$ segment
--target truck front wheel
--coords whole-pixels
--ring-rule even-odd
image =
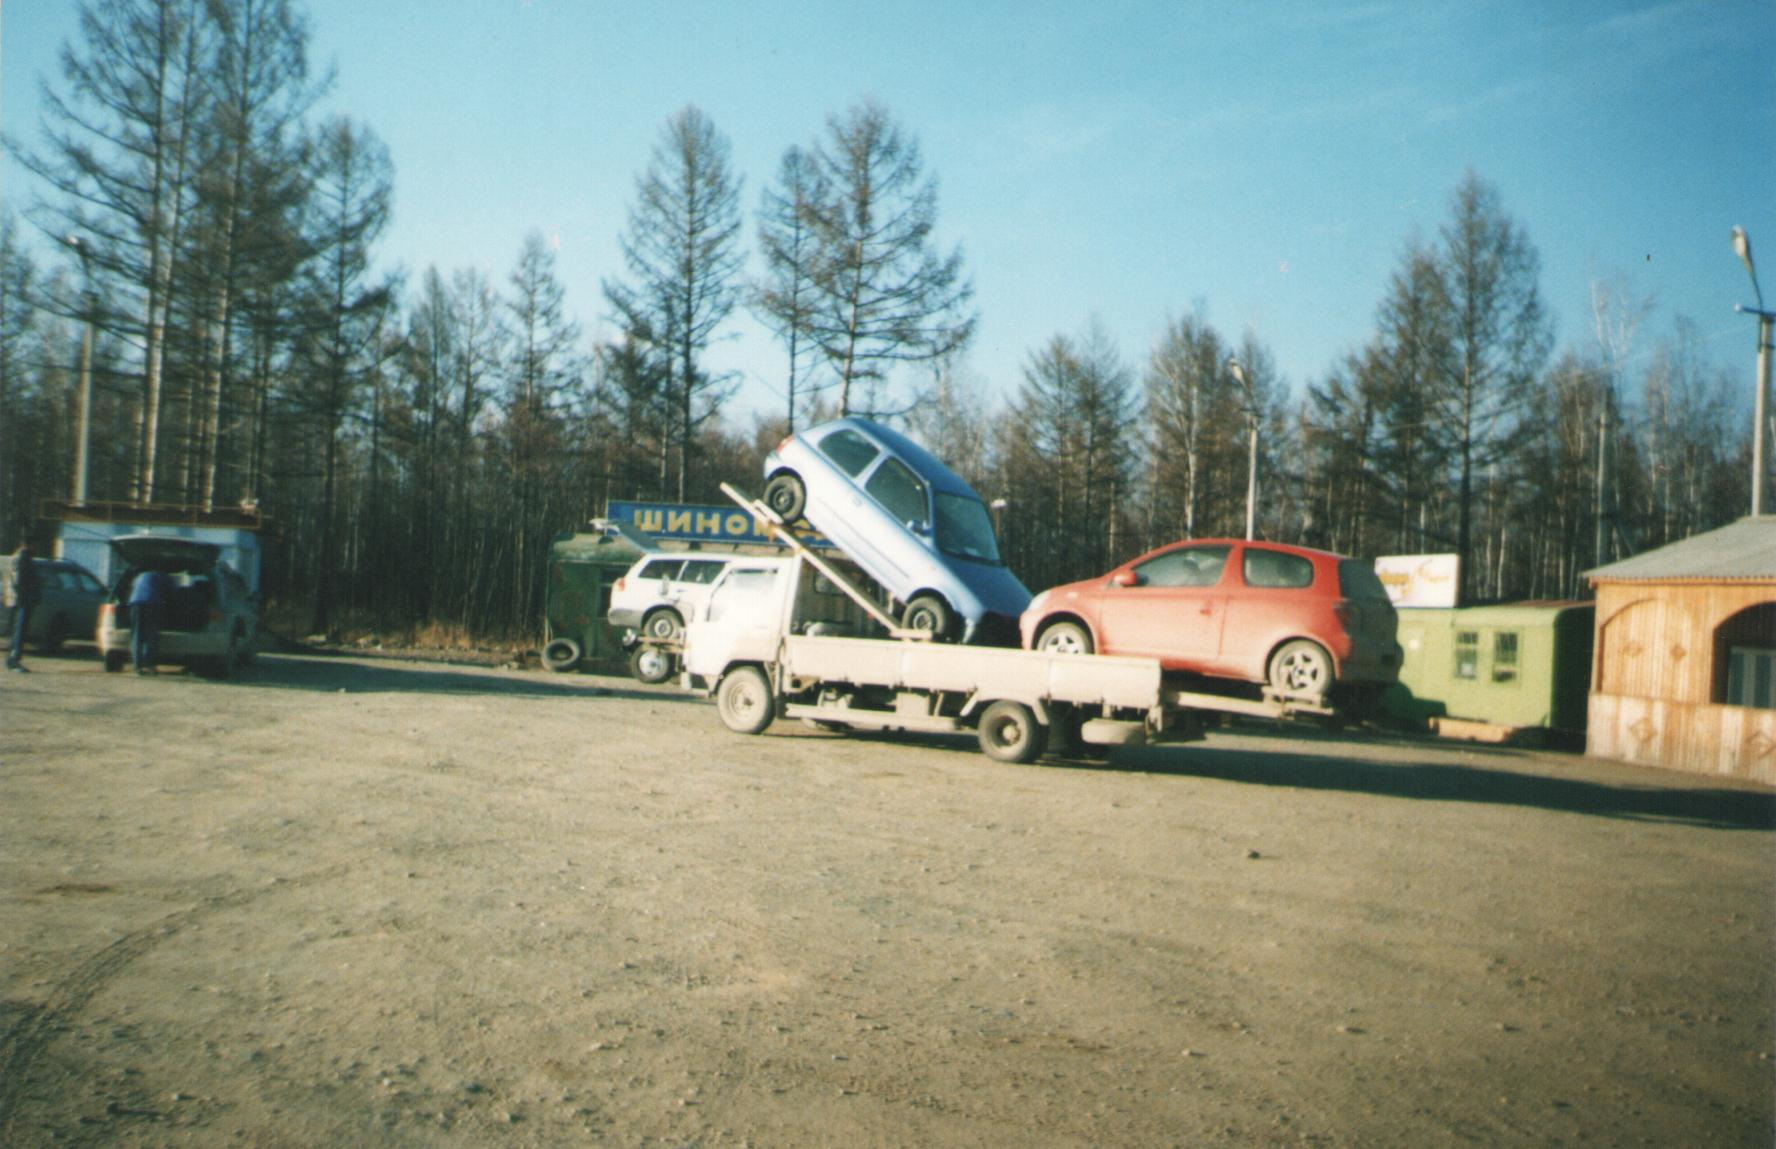
[[[744,666],[730,671],[723,679],[717,691],[718,711],[725,725],[734,732],[752,735],[762,733],[775,718],[775,704],[768,679],[760,667]]]
[[[1029,707],[1015,701],[1000,700],[988,705],[979,722],[978,735],[982,751],[997,761],[1019,764],[1031,763],[1042,754],[1046,743],[1046,731]]]

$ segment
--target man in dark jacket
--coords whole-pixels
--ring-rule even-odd
[[[11,615],[11,638],[6,664],[9,671],[27,673],[22,663],[23,650],[33,608],[37,605],[41,590],[40,573],[35,569],[34,559],[27,540],[22,540],[13,562],[9,599]]]
[[[136,674],[156,674],[157,651],[163,612],[170,588],[168,576],[157,570],[140,571],[134,581],[129,599],[131,610],[131,637],[132,659]]]

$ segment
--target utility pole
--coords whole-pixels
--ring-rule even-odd
[[[1229,357],[1226,367],[1245,393],[1249,430],[1249,451],[1248,484],[1246,503],[1245,538],[1249,541],[1255,539],[1255,510],[1257,494],[1258,443],[1259,425],[1256,399],[1248,382],[1244,367],[1235,357]]]
[[[1734,227],[1732,233],[1734,249],[1746,267],[1752,282],[1757,303],[1753,309],[1736,304],[1735,311],[1756,316],[1759,320],[1756,389],[1754,404],[1751,498],[1751,515],[1756,516],[1763,514],[1764,493],[1767,482],[1765,446],[1770,434],[1766,416],[1771,375],[1772,329],[1776,314],[1765,309],[1757,279],[1748,235],[1742,227]]]
[[[76,440],[71,500],[75,506],[82,506],[87,502],[92,393],[91,378],[91,365],[96,317],[96,301],[91,274],[89,244],[77,235],[69,235],[64,240],[79,256],[82,270],[84,323],[79,368]]]

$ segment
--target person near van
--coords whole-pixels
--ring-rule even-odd
[[[35,566],[28,540],[21,540],[13,562],[12,574],[9,583],[9,602],[11,618],[11,640],[6,662],[8,670],[21,673],[28,673],[21,660],[32,611],[37,604],[41,589],[41,577]]]
[[[139,573],[132,586],[129,601],[131,609],[131,647],[132,661],[137,675],[157,674],[156,666],[159,637],[164,609],[170,590],[169,577],[161,571],[150,569]]]

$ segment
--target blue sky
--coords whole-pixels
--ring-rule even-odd
[[[1029,354],[1055,334],[1075,334],[1097,316],[1137,368],[1166,320],[1199,306],[1230,339],[1254,330],[1298,389],[1367,339],[1388,278],[1411,236],[1435,234],[1468,167],[1495,185],[1542,255],[1542,286],[1564,346],[1590,348],[1589,283],[1611,277],[1659,303],[1643,345],[1681,314],[1696,320],[1714,361],[1751,372],[1755,325],[1731,311],[1752,294],[1728,241],[1732,225],[1750,230],[1772,301],[1776,294],[1776,2],[1622,3],[1115,3],[723,3],[680,0],[313,0],[313,57],[339,74],[326,106],[365,123],[388,143],[396,168],[396,216],[382,255],[413,272],[476,265],[502,283],[532,229],[556,239],[569,305],[589,333],[609,333],[599,281],[622,274],[617,247],[638,178],[669,115],[695,102],[731,140],[752,242],[752,213],[785,148],[813,140],[829,114],[872,95],[917,137],[940,188],[940,242],[963,246],[981,320],[968,371],[990,396],[1014,391]],[[0,11],[0,119],[9,135],[37,139],[37,85],[76,26],[73,2],[13,0]],[[709,361],[745,377],[731,411],[778,410],[783,355],[748,318],[736,316]],[[1,170],[7,204],[22,211],[33,189],[9,159]]]

